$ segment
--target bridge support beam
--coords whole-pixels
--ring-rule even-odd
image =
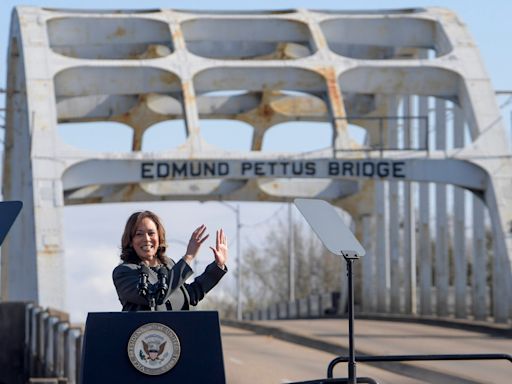
[[[2,251],[2,299],[7,300],[33,300],[44,306],[64,307],[65,279],[62,213],[65,205],[133,201],[224,200],[288,202],[295,197],[314,197],[331,201],[357,219],[374,214],[377,225],[362,228],[367,237],[377,239],[373,245],[374,263],[364,275],[376,276],[377,284],[364,292],[365,301],[372,290],[378,312],[401,311],[400,295],[403,290],[404,313],[434,314],[433,297],[438,298],[436,313],[446,315],[447,278],[440,270],[447,265],[450,246],[455,250],[455,316],[483,316],[481,274],[471,284],[479,303],[470,314],[466,304],[468,291],[465,221],[472,205],[463,205],[469,190],[482,199],[490,219],[494,252],[485,250],[486,261],[492,257],[492,317],[499,322],[509,321],[512,313],[512,200],[510,196],[512,161],[495,96],[478,53],[466,27],[449,11],[437,8],[382,13],[336,13],[302,10],[279,13],[198,13],[169,10],[83,13],[19,6],[13,11],[9,48],[9,65],[3,191],[4,199],[22,199],[25,207]],[[58,132],[58,123],[122,122],[134,131],[130,151],[117,153],[83,150],[64,143]],[[265,147],[266,134],[277,124],[298,121],[332,123],[332,141],[312,151],[268,152]],[[253,139],[245,152],[227,151],[207,141],[201,126],[202,119],[229,119],[249,123],[254,129]],[[173,148],[171,136],[161,135],[170,147],[158,153],[144,153],[145,133],[157,121],[184,120],[187,136],[184,144]],[[440,211],[453,207],[457,229],[442,241],[443,222],[451,219]],[[451,203],[451,188],[436,186],[436,204],[430,204],[433,183],[463,188]],[[365,128],[368,137],[359,140],[351,132],[351,124]],[[446,124],[446,104],[456,111],[454,124]],[[436,140],[449,135],[454,143],[440,143],[432,150],[432,134]],[[472,264],[482,265],[481,245],[477,247]],[[399,247],[403,248],[403,285],[395,285],[402,280]],[[430,121],[432,104],[436,103],[436,125]],[[440,215],[434,232],[432,213]],[[480,222],[479,207],[472,214]]]

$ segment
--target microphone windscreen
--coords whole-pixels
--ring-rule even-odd
[[[164,276],[166,279],[168,276],[168,272],[169,272],[166,266],[164,265],[162,265],[158,271],[159,275]]]
[[[141,268],[141,273],[145,274],[149,276],[149,270],[148,266],[144,263],[142,263],[140,264]]]

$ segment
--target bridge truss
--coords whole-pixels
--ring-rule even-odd
[[[512,254],[512,161],[500,112],[481,58],[465,26],[448,10],[437,8],[363,12],[293,10],[265,12],[196,12],[169,10],[121,11],[80,11],[19,7],[13,10],[10,36],[3,188],[4,200],[22,199],[25,208],[2,250],[2,300],[30,300],[59,308],[65,304],[61,284],[63,278],[62,211],[65,205],[132,201],[193,200],[288,201],[295,197],[314,197],[326,199],[350,213],[369,255],[363,259],[361,297],[365,312],[408,313],[508,321],[512,312],[511,258]],[[121,121],[133,130],[131,151],[120,153],[79,150],[63,142],[57,130],[58,123]],[[307,153],[275,153],[263,151],[263,137],[275,125],[291,121],[328,122],[332,124],[331,147]],[[207,119],[232,119],[250,124],[254,130],[250,147],[245,152],[221,150],[205,140],[200,124]],[[144,134],[157,122],[182,119],[186,132],[186,143],[158,152],[143,152]],[[366,129],[366,140],[358,143],[350,134],[350,125]],[[453,313],[448,298],[455,297]]]

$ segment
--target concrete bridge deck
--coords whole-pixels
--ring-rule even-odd
[[[447,322],[427,324],[414,321],[355,319],[355,336],[356,355],[437,354],[503,353],[512,354],[512,329],[508,326],[483,325],[469,322]],[[232,348],[234,328],[256,336],[266,336],[267,351],[277,347],[277,345],[270,346],[268,340],[279,339],[286,342],[290,351],[305,347],[309,350],[331,354],[319,359],[319,378],[325,377],[328,363],[335,356],[348,354],[348,321],[344,319],[322,319],[306,320],[293,320],[245,321],[246,322],[223,321],[223,342],[225,350],[226,370],[229,378],[234,367],[230,367],[229,360],[231,355],[236,353]],[[500,361],[458,361],[402,363],[357,363],[358,374],[370,376],[382,383],[508,383],[512,374],[512,363],[502,360]],[[275,354],[270,352],[267,363],[260,359],[261,368],[260,372],[272,371],[272,365],[277,365],[282,371],[286,371],[285,361],[276,361]],[[346,364],[339,364],[334,371],[335,377],[346,377]],[[295,364],[311,364],[312,357],[308,357],[309,351],[294,355],[303,356],[304,360]],[[245,338],[248,343],[257,343],[257,338]]]

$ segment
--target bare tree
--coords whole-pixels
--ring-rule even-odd
[[[275,226],[269,228],[263,245],[257,245],[251,244],[245,247],[243,272],[245,304],[243,309],[252,310],[263,307],[271,303],[288,300],[288,273],[289,269],[288,246],[288,232],[287,223],[279,221]],[[309,295],[340,290],[341,259],[326,250],[313,232],[299,223],[294,223],[293,228],[295,267],[295,293],[297,298],[303,298]]]

